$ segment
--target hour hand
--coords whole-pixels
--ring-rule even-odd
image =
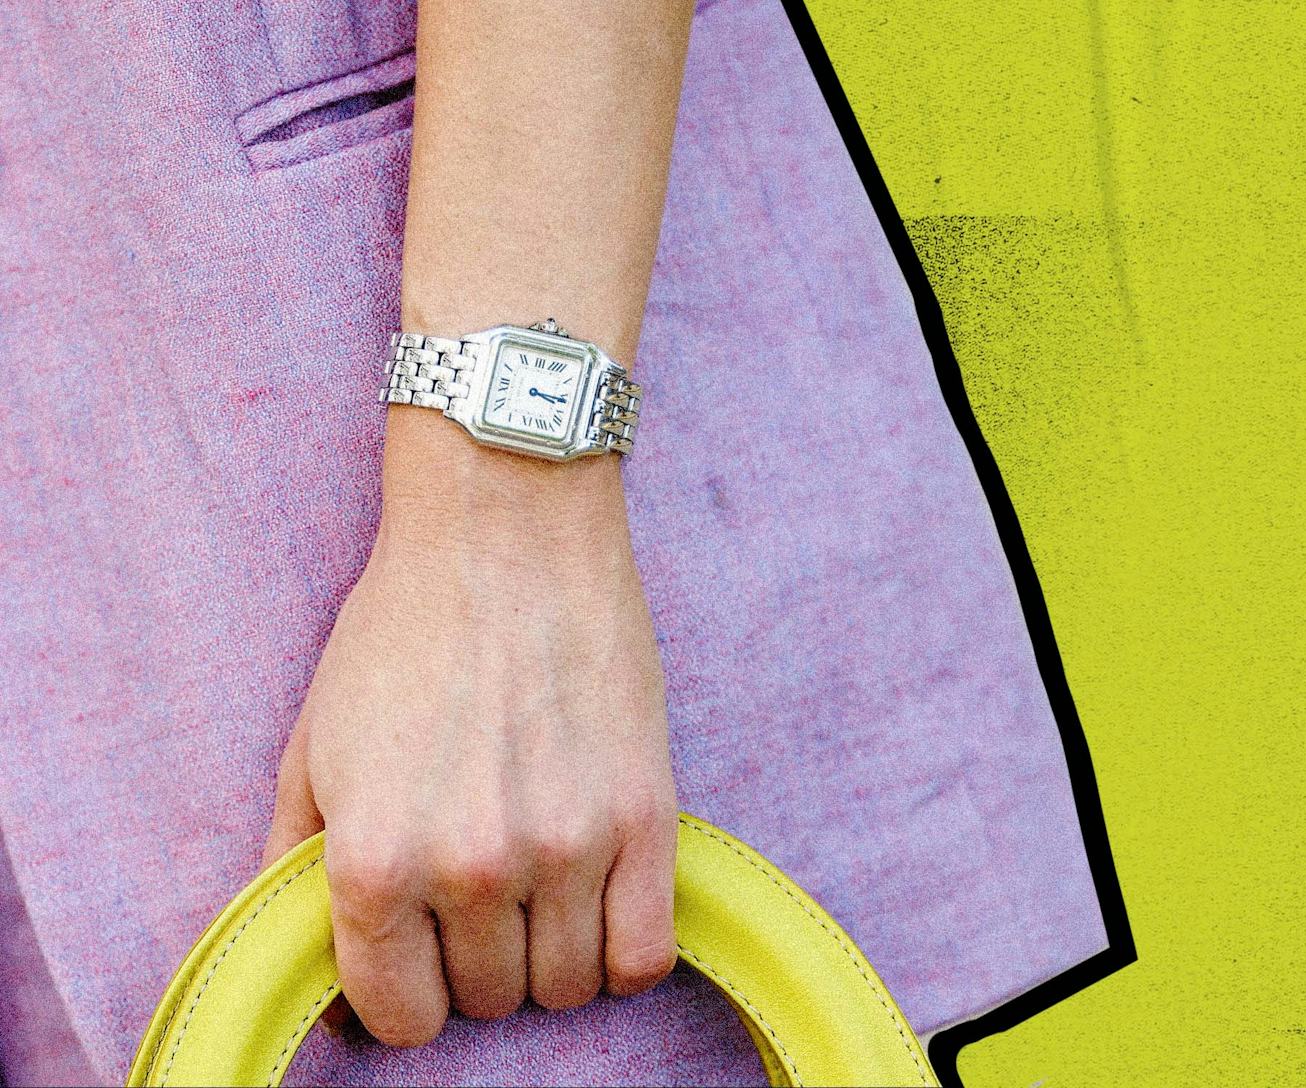
[[[529,395],[543,399],[550,403],[555,404],[564,403],[566,398],[562,396],[552,395],[541,392],[535,387],[529,388]]]

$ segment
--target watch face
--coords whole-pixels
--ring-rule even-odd
[[[484,410],[484,422],[488,425],[550,440],[561,440],[567,438],[579,397],[583,366],[581,361],[572,357],[554,354],[541,347],[507,341],[499,348],[491,377]]]

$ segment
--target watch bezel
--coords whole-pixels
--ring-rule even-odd
[[[470,410],[454,416],[475,438],[490,445],[557,460],[564,460],[597,450],[589,434],[592,412],[585,407],[593,404],[607,359],[597,347],[589,342],[512,325],[500,325],[465,338],[469,342],[479,345],[481,358],[472,375],[466,404]],[[505,345],[517,345],[580,362],[580,372],[572,418],[565,434],[555,439],[493,424],[486,419],[495,365]]]

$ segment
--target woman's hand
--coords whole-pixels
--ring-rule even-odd
[[[503,1017],[529,996],[548,1009],[583,1005],[605,986],[617,996],[642,991],[663,978],[675,963],[672,888],[677,827],[661,669],[645,599],[632,557],[616,460],[554,466],[475,446],[449,426],[446,502],[392,488],[373,555],[337,619],[282,761],[266,862],[326,825],[326,860],[337,956],[345,995],[370,1033],[389,1044],[419,1045],[439,1033],[451,1005],[470,1017]],[[391,430],[434,423],[418,409],[391,409]]]
[[[630,545],[616,455],[556,465],[481,447],[430,411],[393,404],[387,410],[382,521],[369,566],[341,610],[283,758],[267,861],[326,825],[326,864],[343,989],[365,1026],[384,1042],[417,1044],[437,1034],[451,1005],[472,1016],[506,1015],[528,995],[552,1009],[581,1004],[599,992],[634,993],[661,979],[675,962],[672,892],[677,826],[660,663]],[[624,363],[634,360],[658,237],[692,0],[543,0],[422,3],[418,5],[416,94],[401,295],[402,329],[450,335],[553,315]],[[541,45],[540,27],[566,27]]]

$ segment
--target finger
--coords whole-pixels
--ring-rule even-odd
[[[262,863],[265,867],[278,859],[290,849],[323,829],[323,820],[313,798],[307,770],[306,745],[307,731],[296,726],[290,735],[279,766],[272,824],[264,847]]]
[[[604,873],[563,869],[545,881],[532,896],[527,908],[528,971],[530,995],[537,1004],[550,1009],[572,1008],[585,1004],[597,996],[603,984],[603,893]]]
[[[448,1015],[449,998],[442,974],[442,961],[434,917],[416,891],[418,887],[413,861],[377,842],[358,846],[347,840],[337,841],[327,834],[326,860],[337,963],[344,993],[365,1028],[380,1041],[394,1046],[416,1046],[428,1042],[439,1033]]]
[[[494,1018],[510,1014],[525,1000],[527,986],[525,917],[507,867],[482,854],[461,864],[439,868],[431,900],[436,910],[446,979],[453,1005],[466,1016],[477,1018]]]
[[[340,1036],[348,1025],[358,1019],[342,992],[336,996],[328,1005],[320,1017],[319,1022],[329,1035]]]
[[[671,971],[677,959],[673,912],[673,897],[677,826],[674,815],[669,821],[663,816],[642,824],[625,842],[607,878],[603,900],[605,929],[604,959],[607,991],[617,996],[629,996],[652,987]]]
[[[305,730],[296,727],[291,734],[283,754],[278,774],[276,798],[272,824],[263,853],[262,866],[267,867],[294,846],[322,830],[324,822],[312,796],[307,770]],[[343,995],[338,995],[323,1012],[320,1021],[329,1033],[339,1034],[354,1015]]]

